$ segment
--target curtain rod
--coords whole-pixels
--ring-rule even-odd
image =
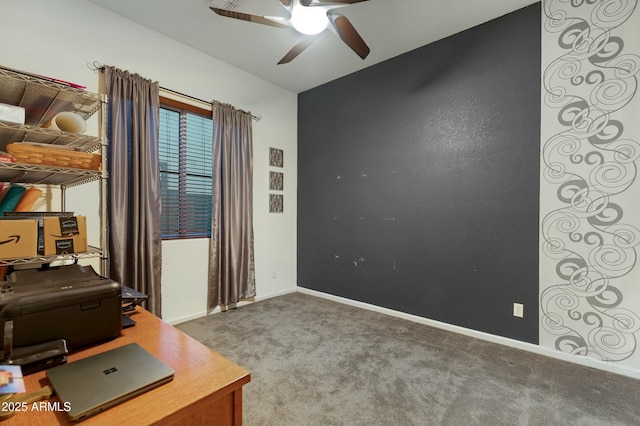
[[[211,104],[212,103],[201,99],[170,89],[163,87],[159,88],[163,90],[181,96],[200,102],[207,104]],[[87,63],[88,68],[93,70],[95,72],[103,72],[105,67],[98,62],[94,61],[91,63]],[[260,121],[261,117],[253,114],[247,111],[240,109],[240,111],[250,114],[252,119],[256,121]]]
[[[160,87],[162,90],[181,96],[200,102],[207,104],[211,104],[211,102],[208,102],[198,98],[170,89],[164,87]],[[241,111],[250,114],[252,119],[256,121],[260,121],[261,117],[260,116],[256,116],[249,112],[241,109],[238,109]]]

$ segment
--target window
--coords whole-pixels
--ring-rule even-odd
[[[162,196],[162,239],[196,238],[210,237],[211,217],[212,143],[212,127],[211,112],[162,97],[159,118],[159,153]]]

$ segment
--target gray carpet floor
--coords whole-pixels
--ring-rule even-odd
[[[251,371],[251,382],[243,388],[244,425],[598,425],[640,425],[640,381],[630,378],[566,362],[300,293],[292,293],[177,325],[181,330]]]

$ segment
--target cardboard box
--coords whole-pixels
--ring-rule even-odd
[[[44,230],[43,232],[44,224],[44,217],[49,217],[74,216],[74,212],[56,212],[48,211],[46,212],[5,212],[3,216],[6,218],[19,219],[32,219],[38,221],[38,244],[37,251],[38,255],[44,255]]]
[[[44,256],[86,252],[88,248],[87,242],[86,223],[86,216],[75,216],[71,217],[43,217]]]
[[[38,224],[38,220],[28,219],[3,219],[0,219],[0,259],[12,259],[37,256]]]

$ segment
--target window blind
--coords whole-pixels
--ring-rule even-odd
[[[159,134],[159,153],[162,194],[162,231],[163,239],[191,238],[210,237],[211,210],[212,150],[212,118],[172,106],[160,107]]]

